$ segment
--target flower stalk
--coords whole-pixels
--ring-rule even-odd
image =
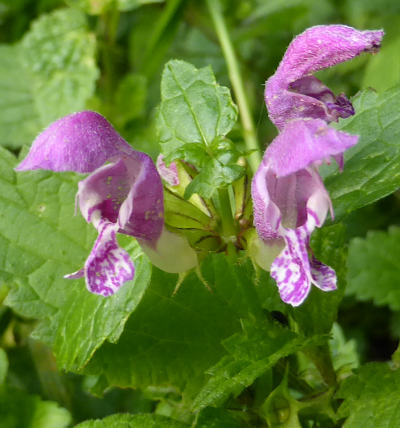
[[[218,38],[226,61],[229,75],[236,98],[243,128],[244,139],[247,149],[252,152],[248,158],[251,170],[255,172],[261,160],[256,132],[242,78],[238,62],[234,48],[222,14],[220,0],[207,0],[207,4],[215,29]]]

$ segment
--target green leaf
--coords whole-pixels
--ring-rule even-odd
[[[145,111],[147,92],[147,80],[143,75],[130,73],[125,76],[120,82],[116,91],[115,98],[113,105],[113,112],[114,122],[121,127],[125,126],[128,121],[139,118],[143,115]]]
[[[243,413],[241,412],[234,412],[221,408],[216,408],[208,407],[201,411],[197,419],[196,426],[195,424],[194,428],[244,428],[246,425],[234,414]]]
[[[344,294],[346,283],[346,259],[347,253],[345,228],[341,223],[336,225],[325,227],[317,230],[313,233],[311,241],[311,247],[317,259],[335,269],[338,281],[337,284],[338,289],[330,292],[324,292],[313,286],[309,296],[301,306],[291,309],[291,313],[303,332],[307,335],[322,334],[326,334],[330,332],[334,321],[336,321],[338,308]]]
[[[336,219],[354,210],[374,202],[392,193],[400,187],[400,85],[379,95],[371,90],[364,91],[355,98],[354,103],[356,115],[341,122],[337,127],[351,134],[361,135],[358,144],[346,152],[344,170],[341,174],[337,170],[326,178],[325,183],[331,197],[335,211]]]
[[[376,305],[389,305],[392,310],[400,310],[400,290],[398,286],[398,280],[400,273],[400,268],[398,259],[398,255],[400,251],[400,228],[396,227],[391,227],[387,232],[381,231],[370,231],[365,239],[360,238],[356,238],[351,241],[349,249],[348,268],[348,293],[356,296],[361,301],[372,299]]]
[[[255,325],[248,322],[242,322],[243,331],[235,334],[223,342],[224,346],[228,353],[214,366],[207,372],[212,375],[193,402],[193,410],[200,410],[207,406],[221,406],[231,395],[236,396],[274,365],[280,359],[316,342],[318,338],[306,339],[275,323],[259,323]]]
[[[225,351],[220,342],[240,330],[240,318],[251,318],[257,316],[259,309],[253,281],[254,273],[251,262],[247,260],[231,264],[224,254],[216,254],[208,257],[201,267],[203,280],[195,273],[188,274],[180,284],[178,291],[174,294],[178,279],[177,275],[169,274],[154,268],[151,283],[142,301],[130,318],[117,344],[104,344],[96,353],[87,367],[87,372],[94,374],[104,374],[110,384],[121,386],[145,387],[149,385],[171,385],[185,392],[185,396],[189,397],[196,394],[205,381],[204,372],[221,358]]]
[[[0,251],[0,277],[8,278],[12,286],[5,302],[21,315],[41,320],[34,333],[35,337],[52,346],[60,368],[77,370],[84,366],[98,347],[105,341],[117,341],[130,314],[139,303],[150,280],[150,265],[146,258],[134,247],[131,252],[135,260],[136,272],[134,281],[126,283],[119,292],[107,299],[88,292],[83,280],[65,280],[63,276],[82,267],[95,239],[95,229],[86,223],[80,215],[74,216],[74,202],[78,178],[73,174],[55,174],[37,171],[15,174],[13,170],[16,160],[8,151],[0,149]]]
[[[228,88],[219,86],[210,67],[198,69],[186,62],[177,60],[171,60],[166,65],[162,76],[161,89],[161,96],[162,100],[159,110],[159,129],[161,148],[162,153],[166,156],[168,161],[182,156],[183,152],[182,147],[186,144],[201,144],[205,152],[216,138],[225,136],[232,128],[237,118],[237,108],[233,103]]]
[[[64,9],[43,16],[34,22],[31,29],[19,43],[13,46],[0,45],[0,104],[2,112],[0,119],[0,143],[15,148],[31,142],[39,131],[60,117],[75,111],[83,110],[87,99],[93,94],[98,72],[95,62],[95,37],[88,32],[84,15],[75,9]]]
[[[225,165],[216,159],[211,159],[201,171],[190,183],[186,188],[184,196],[188,200],[192,194],[196,193],[205,198],[211,198],[216,192],[219,187],[227,186],[242,177],[245,173],[245,168],[234,163],[229,163]]]
[[[372,363],[364,366],[357,370],[356,374],[344,380],[336,396],[336,397],[344,400],[338,411],[338,416],[341,418],[347,417],[344,423],[343,427],[348,428],[357,428],[361,427],[368,428],[397,428],[400,415],[400,404],[399,400],[400,390],[400,370],[393,370],[385,363]]]
[[[76,428],[185,428],[189,428],[189,425],[180,422],[163,416],[151,414],[139,414],[135,415],[125,414],[116,414],[107,417],[101,420],[96,420],[86,421],[77,425]]]
[[[0,391],[0,419],[2,428],[19,428],[23,427],[36,428],[67,428],[72,421],[71,415],[66,409],[59,407],[57,403],[49,401],[42,401],[39,397],[26,394],[25,392],[10,388],[2,388]]]

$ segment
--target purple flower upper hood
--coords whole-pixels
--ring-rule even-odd
[[[271,121],[281,130],[289,120],[300,118],[319,118],[327,122],[336,121],[339,117],[346,118],[355,113],[351,104],[344,94],[337,96],[312,74],[318,71],[349,60],[365,52],[378,52],[383,34],[383,30],[371,31],[360,31],[344,25],[328,25],[311,27],[295,38],[289,46],[275,74],[267,80],[265,90],[265,99]]]

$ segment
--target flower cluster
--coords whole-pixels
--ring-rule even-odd
[[[318,167],[332,158],[343,168],[343,152],[357,143],[358,137],[334,129],[328,123],[354,115],[353,106],[344,94],[336,95],[312,74],[317,71],[351,59],[363,52],[376,52],[383,36],[383,31],[359,31],[342,25],[314,26],[296,37],[288,48],[276,72],[266,83],[265,98],[270,118],[279,130],[279,134],[269,146],[252,182],[252,194],[254,210],[254,224],[259,237],[251,245],[251,251],[257,263],[269,271],[277,283],[282,300],[294,306],[300,305],[309,293],[312,283],[324,291],[334,290],[336,286],[336,275],[333,269],[315,259],[308,244],[314,228],[322,226],[329,210],[333,216],[331,202],[318,171]],[[166,165],[161,155],[156,166],[148,155],[134,150],[99,113],[85,111],[67,116],[53,123],[36,138],[27,157],[16,167],[18,171],[46,169],[58,172],[71,171],[91,174],[79,183],[77,202],[83,217],[97,229],[98,237],[82,269],[65,277],[70,278],[84,277],[90,292],[105,296],[113,294],[125,282],[133,279],[135,269],[128,253],[117,244],[117,232],[135,237],[153,264],[168,272],[183,272],[197,265],[197,255],[185,237],[169,231],[164,224],[164,206],[162,177],[170,187],[180,186],[177,164]]]
[[[105,296],[115,293],[123,283],[134,278],[134,265],[127,252],[118,245],[116,238],[117,232],[135,237],[153,264],[169,272],[179,272],[188,270],[197,264],[197,256],[184,237],[170,232],[164,227],[164,210],[162,181],[152,160],[147,154],[133,150],[129,145],[99,113],[85,111],[67,116],[53,123],[36,138],[27,157],[17,166],[16,171],[43,169],[55,171],[72,171],[91,174],[79,183],[77,198],[81,212],[87,222],[92,223],[98,232],[98,237],[83,268],[72,274],[66,275],[66,278],[74,278],[85,277],[87,287],[91,292]]]
[[[354,115],[353,106],[343,93],[337,96],[311,73],[351,59],[364,52],[376,52],[379,48],[384,31],[359,31],[343,25],[314,26],[295,38],[289,46],[275,74],[266,82],[265,99],[270,118],[280,132],[267,149],[252,182],[252,193],[254,208],[254,223],[260,239],[253,245],[256,262],[269,271],[277,283],[282,300],[294,306],[300,305],[308,295],[312,284],[325,291],[336,290],[336,276],[334,270],[315,259],[309,247],[310,236],[314,229],[322,225],[329,211],[333,214],[331,202],[317,168],[332,157],[343,169],[343,152],[357,143],[358,137],[333,129],[328,123]]]

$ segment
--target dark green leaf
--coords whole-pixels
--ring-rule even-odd
[[[189,428],[189,425],[180,422],[163,416],[152,414],[139,414],[135,415],[125,414],[116,414],[107,417],[101,420],[96,420],[86,421],[76,426],[76,428],[185,428]]]
[[[310,340],[274,323],[258,323],[257,326],[248,322],[242,322],[243,332],[235,334],[222,343],[228,352],[215,366],[208,370],[211,377],[194,400],[193,405],[194,410],[202,409],[207,406],[221,406],[231,395],[236,396],[274,365],[282,358],[295,352],[319,340],[315,337]]]

